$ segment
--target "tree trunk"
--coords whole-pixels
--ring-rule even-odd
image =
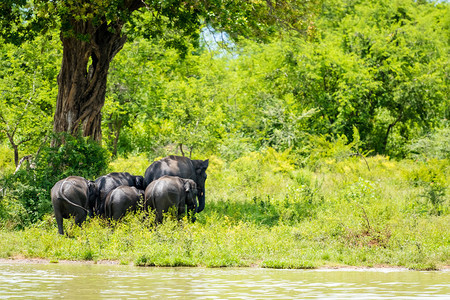
[[[112,156],[115,157],[117,156],[117,147],[120,134],[122,126],[123,121],[117,118],[113,119],[113,115],[111,114],[112,115],[108,118],[109,136],[109,147],[112,152]]]
[[[12,146],[14,150],[14,158],[15,166],[17,167],[19,163],[19,154],[18,145],[14,144],[12,144]]]
[[[101,112],[105,99],[107,76],[111,60],[122,49],[127,37],[121,34],[122,24],[118,23],[108,25],[104,22],[96,26],[90,21],[79,21],[71,20],[72,30],[70,34],[66,31],[62,31],[60,36],[63,46],[63,56],[61,69],[57,79],[58,85],[58,92],[56,109],[54,117],[54,132],[65,132],[75,135],[80,132],[85,136],[89,136],[97,141],[101,141]]]
[[[393,123],[389,124],[389,125],[386,132],[385,137],[383,141],[383,146],[382,153],[386,153],[387,145],[389,136],[391,131],[396,124],[400,121],[401,121],[402,117],[402,111],[397,118]]]

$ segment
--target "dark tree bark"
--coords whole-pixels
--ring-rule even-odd
[[[401,112],[397,118],[393,123],[389,124],[383,141],[383,146],[382,153],[386,153],[387,145],[390,133],[394,126],[400,121],[401,121],[402,117],[403,117],[403,113]]]
[[[92,137],[96,141],[101,141],[101,110],[104,104],[105,98],[107,78],[110,63],[113,58],[122,48],[126,40],[126,36],[121,35],[121,24],[116,24],[112,29],[104,23],[97,28],[93,26],[92,22],[72,22],[77,35],[66,37],[64,33],[60,33],[63,46],[63,56],[61,69],[57,79],[58,83],[58,92],[56,109],[54,119],[54,132],[67,132],[74,135],[81,130],[83,135]],[[82,40],[79,35],[90,36],[88,41]]]

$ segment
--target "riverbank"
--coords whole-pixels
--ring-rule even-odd
[[[448,246],[445,242],[445,231],[448,219],[436,219],[426,225],[429,229],[428,236],[409,233],[421,240],[422,244],[398,239],[396,231],[404,232],[405,225],[397,227],[388,243],[382,246],[373,243],[359,244],[351,243],[339,236],[326,236],[318,230],[317,226],[305,221],[299,226],[281,224],[270,227],[241,222],[234,223],[226,218],[200,218],[196,223],[169,221],[153,229],[142,221],[142,216],[130,216],[121,222],[111,226],[100,219],[91,219],[81,228],[69,223],[66,228],[67,236],[59,236],[51,217],[41,224],[18,231],[0,230],[0,241],[5,242],[0,249],[0,258],[37,259],[52,262],[66,262],[102,263],[143,266],[170,267],[250,267],[290,269],[339,268],[345,267],[370,268],[379,266],[420,270],[439,270],[449,265]],[[443,244],[429,243],[433,232],[440,236],[435,239]]]
[[[63,260],[53,261],[49,259],[35,258],[22,258],[14,257],[12,258],[0,258],[0,264],[66,264],[70,265],[74,264],[81,265],[123,265],[120,261],[116,260],[115,261],[111,260],[84,261],[80,260]],[[387,272],[392,271],[410,271],[412,270],[404,267],[396,266],[392,266],[380,265],[378,266],[369,267],[345,266],[323,266],[313,269],[318,270],[350,270],[373,271]],[[450,272],[450,265],[445,265],[447,266],[442,266],[438,269],[432,271],[441,271]],[[254,265],[248,268],[262,268],[258,266]],[[127,266],[135,266],[132,262]]]

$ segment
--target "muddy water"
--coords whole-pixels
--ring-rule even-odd
[[[333,270],[281,270],[246,268],[233,269],[175,268],[143,268],[130,266],[110,265],[62,264],[9,263],[0,263],[0,299],[87,299],[147,299],[151,298],[162,299],[172,298],[185,299],[307,299],[311,298],[346,299],[450,299],[450,271],[424,272],[391,269]]]

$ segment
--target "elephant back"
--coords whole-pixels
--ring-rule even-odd
[[[55,194],[59,197],[65,196],[65,197],[69,196],[76,199],[79,199],[82,204],[87,204],[89,188],[88,182],[85,178],[77,176],[70,176],[57,182],[52,190],[52,195]]]
[[[55,184],[51,190],[51,198],[53,206],[58,202],[58,206],[64,207],[70,211],[76,210],[77,208],[87,212],[92,210],[90,199],[90,188],[89,181],[82,177],[76,176],[70,176],[66,178],[59,181]]]
[[[143,193],[143,191],[131,186],[123,185],[118,187],[109,193],[105,201],[105,213],[106,217],[111,218],[118,219],[125,215],[129,209],[134,211],[137,209],[139,201],[141,200],[141,196]]]
[[[176,156],[171,155],[160,160],[154,162],[146,169],[144,177],[144,186],[147,187],[151,182],[160,178],[165,175],[172,176],[177,176],[183,178],[195,180],[196,178],[196,174],[194,166],[192,160],[186,157]]]
[[[99,198],[100,200],[97,209],[97,213],[102,215],[106,212],[104,208],[106,199],[109,193],[115,189],[120,186],[131,186],[135,187],[137,184],[139,188],[143,188],[142,181],[142,176],[134,176],[127,172],[114,172],[104,175],[96,179],[95,182],[97,184],[99,191]]]

